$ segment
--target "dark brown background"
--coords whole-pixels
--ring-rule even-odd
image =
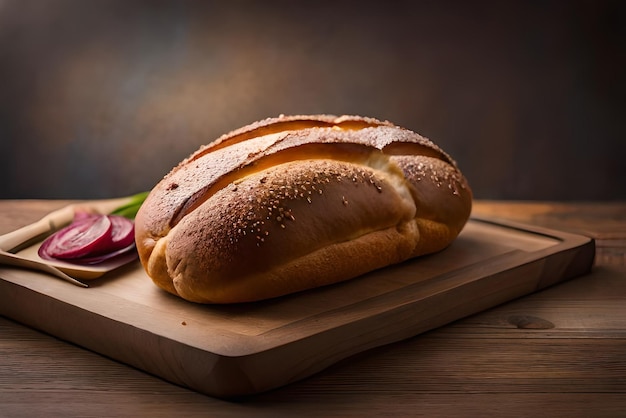
[[[220,134],[255,120],[282,113],[354,113],[387,119],[428,136],[454,156],[470,181],[477,198],[581,200],[626,198],[625,59],[626,1],[391,1],[387,2],[203,1],[0,0],[0,198],[111,198],[149,189],[182,158]]]

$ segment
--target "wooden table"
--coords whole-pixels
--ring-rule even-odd
[[[474,213],[585,234],[596,239],[597,255],[592,273],[462,320],[411,339],[372,350],[344,361],[308,379],[273,391],[235,402],[215,399],[168,383],[150,375],[19,324],[9,319],[0,317],[0,417],[107,416],[189,417],[194,416],[447,416],[511,416],[626,417],[626,203],[549,203],[479,201],[475,205]],[[0,200],[0,234],[33,222],[52,210],[67,205],[68,201],[22,200]]]

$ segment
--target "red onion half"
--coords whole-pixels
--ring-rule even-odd
[[[134,250],[134,224],[132,220],[116,215],[106,215],[77,213],[72,223],[66,227],[61,229],[50,236],[41,244],[38,253],[41,258],[52,260],[59,259],[81,264],[95,264]]]

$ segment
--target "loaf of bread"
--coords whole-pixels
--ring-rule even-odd
[[[257,122],[229,133],[201,148],[174,168],[152,190],[135,217],[136,242],[141,262],[147,273],[159,287],[186,300],[201,303],[235,303],[267,299],[355,278],[370,271],[444,249],[455,239],[465,225],[471,210],[472,194],[466,180],[451,157],[426,138],[386,121],[356,116],[281,116]]]

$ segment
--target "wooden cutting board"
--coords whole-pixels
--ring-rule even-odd
[[[89,288],[81,288],[39,272],[0,266],[0,314],[175,383],[215,397],[233,397],[261,392],[307,377],[342,359],[371,348],[402,340],[587,272],[592,268],[595,244],[590,238],[557,231],[489,220],[471,219],[459,238],[445,251],[380,270],[347,282],[268,301],[228,306],[209,306],[193,304],[165,293],[152,284],[137,261],[89,282]]]

